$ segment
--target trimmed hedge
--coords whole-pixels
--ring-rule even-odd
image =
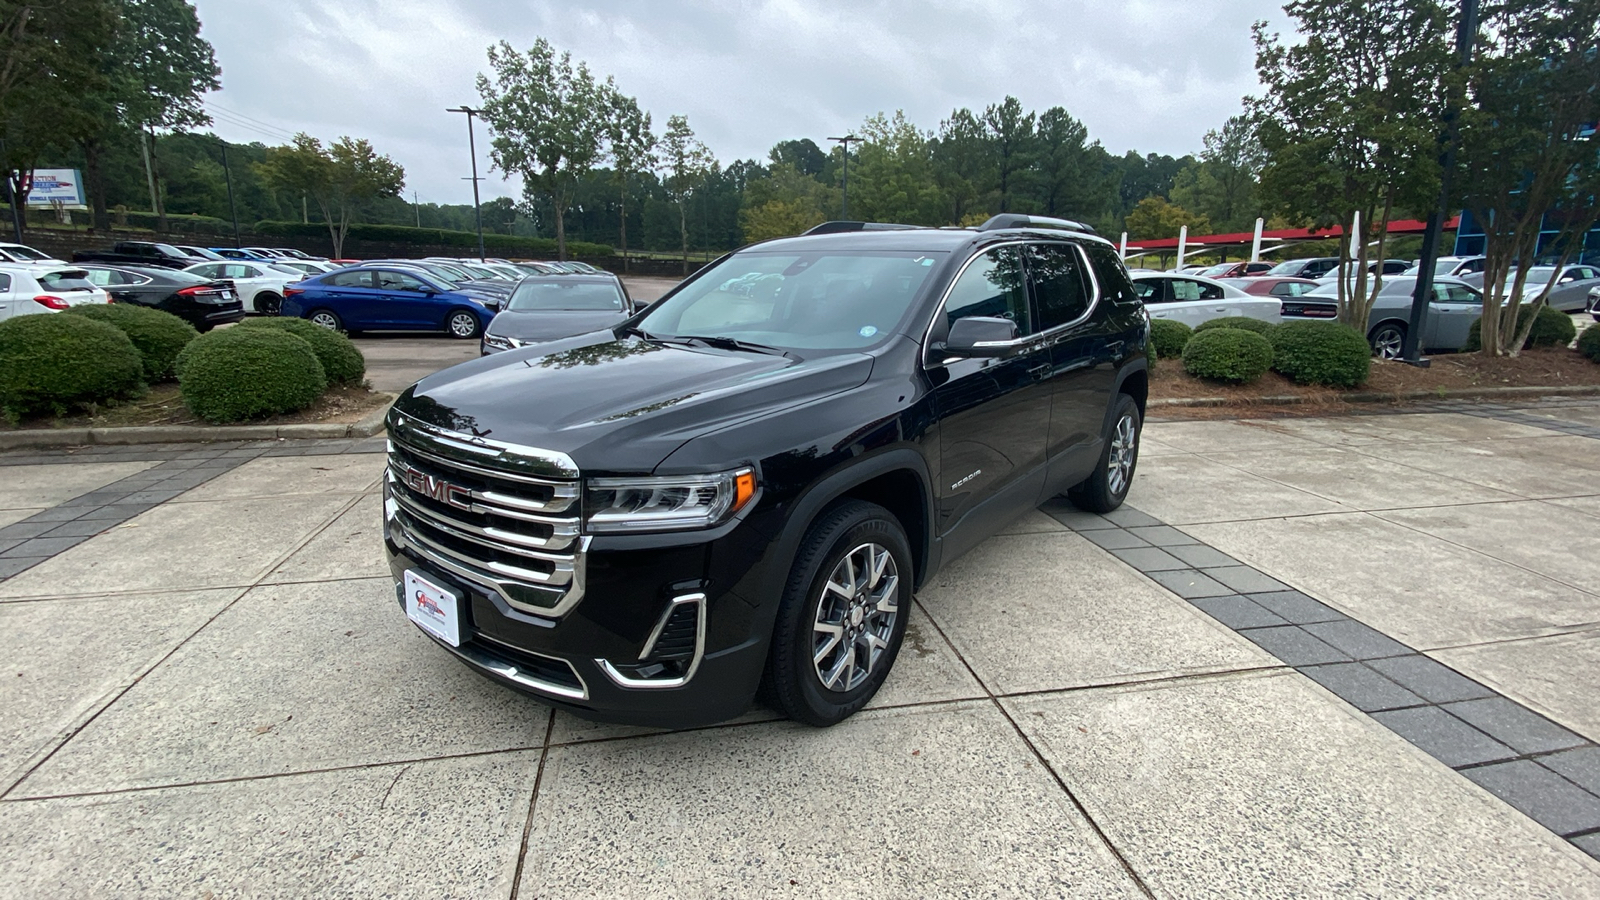
[[[1178,358],[1194,333],[1192,329],[1184,323],[1162,319],[1151,319],[1150,343],[1158,359]]]
[[[305,319],[275,317],[246,319],[238,325],[242,328],[272,328],[288,332],[301,338],[309,344],[322,366],[330,384],[359,384],[363,378],[365,371],[364,357],[349,338],[343,334],[315,325]]]
[[[1552,346],[1565,346],[1571,343],[1577,335],[1576,328],[1569,315],[1547,306],[1541,306],[1522,349]],[[1467,352],[1481,351],[1481,316],[1470,325],[1467,341],[1461,350]],[[1517,324],[1519,329],[1526,323],[1531,305],[1522,305],[1519,309]]]
[[[1592,361],[1600,362],[1600,327],[1591,326],[1583,331],[1577,340],[1577,351]]]
[[[105,304],[80,305],[69,308],[65,313],[105,322],[119,329],[128,336],[140,355],[145,381],[152,384],[175,378],[174,365],[179,354],[188,343],[200,334],[185,320],[164,311],[132,304]]]
[[[1358,331],[1344,324],[1333,322],[1302,321],[1285,323],[1272,329],[1267,336],[1274,351],[1272,368],[1297,383],[1324,385],[1351,389],[1365,383],[1370,372],[1372,349]]]
[[[237,327],[210,332],[192,341],[180,355],[177,365],[181,397],[190,411],[209,422],[224,423],[301,410],[315,402],[327,387],[326,374],[307,340],[280,329]]]
[[[44,413],[65,414],[72,405],[122,399],[142,390],[143,365],[138,351],[125,333],[113,325],[85,317],[54,314],[35,314],[15,317],[0,323],[0,415],[13,422],[26,415]]]
[[[1183,350],[1182,358],[1185,371],[1193,376],[1234,383],[1247,383],[1256,380],[1272,366],[1274,353],[1273,348],[1266,338],[1253,332],[1235,328],[1214,328],[1194,335]]]
[[[1232,328],[1245,330],[1264,335],[1272,327],[1270,323],[1258,319],[1242,316],[1230,316],[1205,321],[1196,326],[1194,331],[1198,333],[1217,328]]]
[[[421,228],[409,226],[370,224],[351,224],[346,240],[460,247],[476,250],[478,239],[476,232]],[[557,242],[553,239],[491,234],[484,234],[485,248],[506,256],[552,257],[557,253]],[[256,222],[251,230],[254,234],[267,236],[274,235],[326,240],[330,237],[326,224],[274,221]],[[614,249],[611,245],[569,240],[567,246],[569,256],[602,257],[613,255]]]

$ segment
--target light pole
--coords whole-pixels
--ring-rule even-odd
[[[862,139],[852,133],[841,137],[829,137],[828,140],[838,142],[843,147],[843,211],[842,216],[844,220],[849,220],[848,207],[848,169],[849,145],[853,142],[858,142]]]
[[[477,230],[480,262],[484,260],[486,256],[483,234],[479,188],[480,179],[477,173],[473,117],[481,111],[464,106],[446,111],[466,114],[469,127],[469,150],[472,156],[472,176],[471,180],[473,184],[475,217]]]
[[[227,151],[228,143],[219,137],[218,140],[221,147],[221,156],[224,170],[236,249],[242,245],[238,218],[233,187],[231,179],[231,168],[228,161]]]

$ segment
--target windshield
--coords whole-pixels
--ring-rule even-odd
[[[1548,283],[1551,279],[1555,271],[1554,267],[1533,267],[1528,270],[1525,284],[1541,284]],[[1508,278],[1508,284],[1514,277],[1514,270],[1512,276]]]
[[[21,260],[48,260],[52,258],[29,247],[18,245],[8,245],[3,248],[6,253],[15,258]]]
[[[45,273],[38,276],[38,281],[44,289],[58,292],[89,291],[97,290],[96,286],[91,281],[90,273],[81,269],[65,269]]]
[[[1290,260],[1279,263],[1267,272],[1268,275],[1280,275],[1289,276],[1297,274],[1308,260]]]
[[[620,311],[625,308],[622,296],[615,286],[601,283],[568,282],[527,279],[521,282],[512,294],[507,308],[511,310],[573,310]]]
[[[161,270],[161,275],[179,283],[196,284],[207,284],[214,280],[186,270]]]
[[[658,302],[637,326],[652,338],[722,338],[797,350],[858,350],[882,343],[898,326],[927,277],[946,254],[942,252],[884,251],[856,253],[743,252],[728,258],[674,294]]]
[[[1199,272],[1200,275],[1213,277],[1222,275],[1235,268],[1236,264],[1232,263],[1221,263],[1204,269]]]
[[[172,245],[160,243],[151,244],[163,255],[179,257],[188,255]]]

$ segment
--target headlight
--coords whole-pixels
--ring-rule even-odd
[[[506,350],[515,349],[522,346],[522,342],[509,337],[489,333],[485,333],[482,339],[482,344],[486,350]]]
[[[585,529],[591,533],[610,532],[680,530],[710,527],[721,523],[748,504],[755,494],[756,481],[753,469],[743,469],[707,475],[590,479],[585,486]]]

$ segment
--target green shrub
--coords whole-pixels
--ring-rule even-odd
[[[1273,358],[1273,348],[1266,338],[1253,332],[1235,328],[1214,328],[1194,335],[1183,350],[1182,358],[1185,371],[1193,376],[1235,383],[1247,383],[1257,379],[1270,368]]]
[[[1365,384],[1370,370],[1372,349],[1360,333],[1347,325],[1331,322],[1302,321],[1285,323],[1272,329],[1267,336],[1274,350],[1272,368],[1297,383],[1349,388]]]
[[[1571,343],[1577,335],[1576,328],[1569,315],[1547,306],[1541,306],[1523,348],[1555,346],[1565,346]],[[1471,324],[1463,351],[1473,352],[1481,350],[1481,316]],[[1519,330],[1526,323],[1532,305],[1522,305],[1519,309],[1517,326]]]
[[[64,414],[74,404],[103,402],[128,397],[141,389],[143,368],[139,353],[127,335],[111,324],[80,316],[41,314],[17,316],[0,323],[0,414],[12,422],[25,415],[44,413]]]
[[[1577,351],[1594,362],[1600,362],[1600,327],[1591,326],[1583,331],[1577,340]]]
[[[1151,319],[1150,344],[1158,359],[1174,359],[1180,357],[1185,346],[1193,335],[1193,330],[1184,323],[1162,319]]]
[[[1242,316],[1230,316],[1208,320],[1196,326],[1194,330],[1198,333],[1217,328],[1232,328],[1246,330],[1259,334],[1265,335],[1271,324],[1258,319]]]
[[[68,308],[67,313],[106,322],[118,328],[128,336],[140,355],[145,381],[154,384],[174,377],[174,365],[178,355],[187,344],[198,336],[198,332],[185,320],[164,311],[131,304],[86,304]]]
[[[318,359],[330,384],[359,384],[365,373],[365,358],[349,338],[343,334],[316,325],[304,319],[273,317],[247,319],[238,327],[257,328],[272,328],[286,331],[304,339],[311,347]]]
[[[327,378],[309,342],[284,330],[264,328],[232,328],[209,332],[190,343],[181,354],[177,364],[181,398],[192,413],[212,423],[234,422],[250,418],[297,411],[313,404],[327,387]]]

